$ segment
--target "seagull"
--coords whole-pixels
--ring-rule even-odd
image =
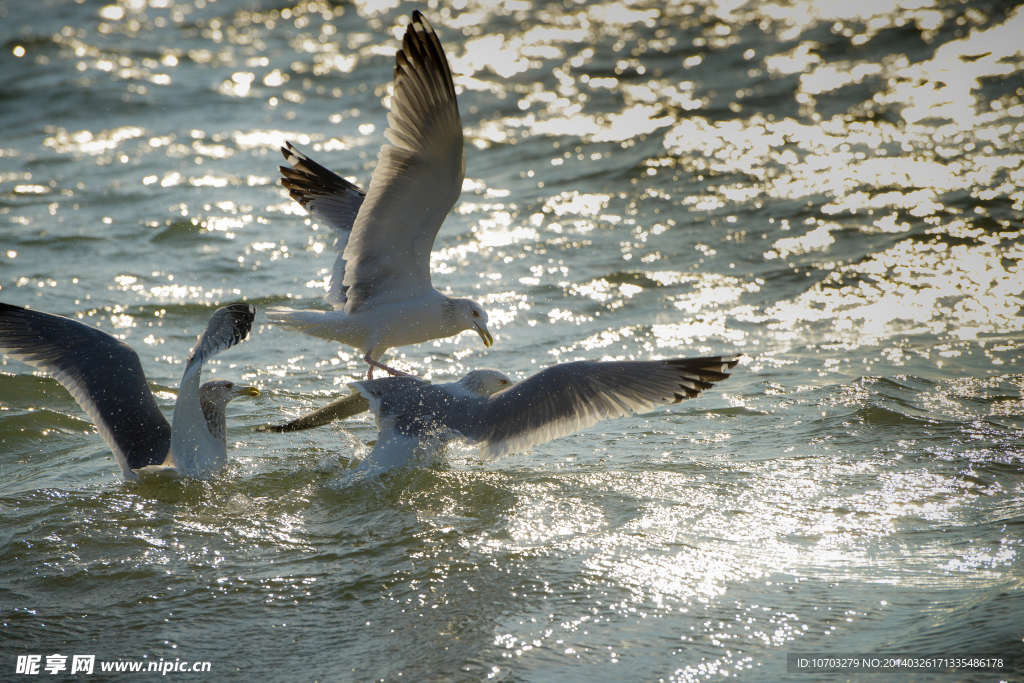
[[[738,355],[646,361],[578,361],[551,366],[518,383],[502,372],[492,369],[475,369],[458,381],[435,385],[414,377],[389,377],[351,383],[350,394],[284,425],[262,427],[262,431],[286,432],[312,428],[371,409],[380,432],[375,447],[356,470],[378,473],[420,461],[430,461],[440,447],[459,439],[479,448],[479,456],[485,461],[530,448],[591,426],[599,421],[642,412],[695,397],[726,378],[739,361]]]
[[[486,312],[475,300],[445,296],[431,285],[430,252],[442,223],[460,196],[465,173],[464,138],[451,71],[436,33],[420,12],[415,10],[396,58],[389,124],[367,192],[313,161],[289,143],[281,150],[290,167],[280,167],[283,186],[314,218],[335,230],[337,256],[326,300],[334,306],[334,311],[301,310],[279,307],[268,309],[267,320],[315,337],[337,341],[361,351],[369,367],[366,379],[372,379],[375,367],[394,375],[408,376],[378,361],[388,349],[453,336],[465,330],[475,330],[487,348],[493,344]]]
[[[200,385],[201,367],[206,360],[247,338],[257,309],[249,304],[234,304],[216,310],[186,361],[171,424],[163,416],[149,387],[138,355],[126,344],[103,331],[68,318],[0,302],[0,351],[51,375],[68,390],[93,421],[100,434],[113,453],[125,480],[145,482],[214,475],[225,466],[227,458],[225,409],[228,402],[242,396],[259,396],[257,387],[237,385],[227,380],[212,380]]]

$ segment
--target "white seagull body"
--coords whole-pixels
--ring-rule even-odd
[[[225,380],[212,380],[200,385],[201,367],[207,359],[247,338],[256,310],[249,304],[236,304],[217,309],[187,359],[171,423],[163,416],[149,387],[137,354],[125,343],[100,330],[69,318],[0,303],[0,352],[50,374],[68,390],[93,421],[102,438],[111,449],[126,481],[168,480],[183,477],[206,477],[218,473],[227,462],[225,407],[230,400],[242,396],[259,396],[256,387],[236,385]]]
[[[484,309],[472,299],[447,297],[432,286],[429,255],[441,225],[460,195],[465,174],[464,138],[450,67],[435,32],[419,12],[415,11],[396,58],[393,94],[384,143],[366,195],[356,186],[308,158],[290,144],[281,150],[292,168],[280,167],[285,188],[314,218],[335,230],[337,257],[327,298],[335,311],[298,310],[279,307],[268,309],[267,318],[272,322],[320,338],[337,341],[363,351],[370,380],[375,366],[398,376],[403,374],[378,361],[388,349],[453,336],[465,330],[476,331],[488,347],[493,343]]]
[[[294,431],[317,426],[370,409],[374,414],[380,434],[371,454],[355,469],[377,473],[409,464],[431,460],[439,447],[458,438],[478,447],[481,459],[491,460],[512,452],[524,450],[588,427],[600,421],[646,411],[692,398],[730,376],[727,372],[738,364],[738,355],[699,358],[649,361],[573,362],[551,366],[518,383],[499,371],[490,369],[474,370],[457,382],[433,385],[414,377],[393,377],[351,383],[351,394],[282,426],[265,428],[269,431]]]

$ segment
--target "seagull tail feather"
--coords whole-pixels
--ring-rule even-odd
[[[266,310],[265,315],[268,321],[289,330],[298,331],[308,335],[328,340],[337,340],[345,317],[334,311],[306,310],[299,310],[283,307],[274,307]]]

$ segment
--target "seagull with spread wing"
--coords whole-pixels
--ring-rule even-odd
[[[100,330],[65,317],[0,303],[0,352],[50,374],[68,390],[93,421],[100,434],[113,453],[126,481],[154,481],[188,477],[206,477],[218,473],[227,462],[226,429],[226,404],[237,397],[260,395],[257,387],[237,385],[227,380],[212,380],[199,385],[203,362],[247,338],[257,309],[249,304],[234,304],[216,310],[187,359],[171,423],[163,416],[147,383],[138,355],[127,344]]]
[[[442,223],[460,196],[465,173],[464,138],[451,71],[441,45],[432,27],[419,11],[414,11],[396,59],[393,93],[384,144],[367,193],[307,157],[290,144],[281,150],[291,167],[280,167],[285,188],[314,218],[335,230],[337,255],[327,299],[335,311],[299,310],[280,307],[268,309],[267,320],[316,337],[337,341],[362,351],[370,380],[376,367],[395,375],[407,375],[379,362],[387,349],[453,336],[467,329],[477,332],[487,347],[493,344],[486,311],[472,299],[447,297],[432,286],[429,255]]]
[[[730,376],[728,372],[738,364],[739,355],[647,361],[578,361],[551,366],[518,383],[500,371],[489,369],[474,370],[457,382],[433,385],[415,377],[391,377],[352,383],[350,394],[284,425],[264,427],[264,431],[286,432],[307,429],[371,409],[380,432],[373,451],[356,469],[378,473],[419,461],[429,461],[440,446],[458,438],[478,447],[481,459],[491,460],[513,452],[524,450],[594,425],[600,421],[646,411],[697,396]]]

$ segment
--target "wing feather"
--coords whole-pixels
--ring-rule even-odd
[[[233,304],[219,309],[214,313],[187,359],[172,420],[171,449],[175,467],[186,476],[199,476],[220,470],[226,460],[226,443],[212,434],[200,403],[201,368],[204,362],[218,353],[235,345],[247,337],[256,313],[255,307],[248,304]]]
[[[451,72],[438,38],[422,14],[416,11],[403,39],[403,46],[397,55],[389,125],[384,134],[389,143],[382,146],[371,181],[343,255],[346,262],[343,284],[347,289],[346,313],[361,307],[417,296],[430,287],[430,252],[441,225],[459,197],[465,174],[464,139]]]
[[[67,389],[92,420],[101,436],[110,448],[125,478],[135,480],[133,469],[162,464],[169,452],[171,443],[171,427],[160,410],[148,385],[138,356],[127,344],[102,331],[72,319],[7,304],[0,304],[0,351],[51,375]]]
[[[291,167],[279,166],[282,175],[281,184],[289,190],[289,195],[305,209],[314,219],[335,231],[336,238],[334,249],[338,255],[331,276],[330,286],[326,299],[337,309],[344,308],[347,301],[347,287],[343,284],[346,267],[344,255],[355,220],[365,195],[363,190],[309,158],[290,143],[286,143],[287,147],[280,150]]]
[[[461,432],[469,442],[479,445],[481,459],[493,459],[507,453],[526,449],[585,428],[604,420],[647,411],[659,405],[667,405],[698,396],[704,390],[729,377],[728,371],[739,362],[736,355],[691,359],[600,362],[582,361],[552,366],[509,388],[495,394],[483,401],[479,412]]]

